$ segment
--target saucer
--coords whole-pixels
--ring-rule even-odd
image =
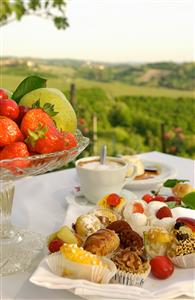
[[[151,160],[147,160],[143,159],[142,162],[144,164],[144,168],[151,168],[151,167],[155,168],[159,171],[159,175],[156,175],[152,178],[145,179],[139,180],[131,180],[130,178],[129,182],[127,177],[126,181],[125,188],[133,190],[147,190],[156,187],[164,182],[168,179],[171,178],[175,178],[176,174],[176,170],[170,166],[164,163],[160,163],[157,161]]]

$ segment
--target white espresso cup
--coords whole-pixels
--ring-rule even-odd
[[[126,182],[125,178],[126,178],[127,171],[129,167],[129,163],[122,158],[110,157],[106,157],[105,165],[100,163],[100,157],[96,156],[92,157],[88,157],[80,159],[75,162],[76,168],[80,183],[81,187],[81,191],[87,200],[95,204],[106,195],[111,193],[115,193],[119,194]],[[132,165],[133,170],[130,177],[128,177],[128,182],[133,179],[136,175],[136,166]]]

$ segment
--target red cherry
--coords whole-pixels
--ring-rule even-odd
[[[149,194],[145,194],[144,196],[143,194],[142,200],[143,200],[147,203],[151,202],[153,200],[153,196]]]
[[[106,200],[109,205],[112,206],[116,206],[120,203],[121,199],[122,198],[118,195],[114,193],[113,193],[109,195]]]
[[[8,99],[8,95],[4,89],[0,88],[0,99]]]
[[[169,207],[164,206],[162,207],[157,211],[156,216],[158,219],[162,219],[166,217],[172,217],[172,213]]]
[[[151,273],[156,277],[160,279],[165,279],[171,276],[174,271],[174,266],[172,262],[168,257],[164,256],[157,256],[152,259],[151,259],[150,263],[151,267]]]
[[[156,201],[165,202],[166,198],[163,196],[157,195],[153,197],[153,200]]]
[[[178,218],[177,218],[176,222],[179,222],[183,223],[190,228],[191,228],[192,231],[195,232],[195,219],[187,217],[180,217]]]
[[[168,196],[166,200],[166,202],[176,202],[177,204],[181,204],[181,199],[177,197],[173,196]]]
[[[57,252],[61,249],[59,248],[65,243],[60,239],[57,238],[53,240],[49,243],[48,248],[51,253]]]

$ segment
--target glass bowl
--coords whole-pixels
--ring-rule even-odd
[[[35,155],[25,158],[19,158],[0,160],[0,218],[1,216],[0,225],[0,275],[6,275],[20,271],[26,270],[37,256],[41,252],[45,242],[45,238],[38,234],[25,229],[18,229],[11,224],[11,214],[15,187],[14,185],[14,181],[24,177],[37,175],[60,168],[72,161],[86,148],[89,143],[89,139],[83,136],[80,131],[77,130],[76,134],[77,142],[77,147],[71,149],[53,153],[41,155]]]

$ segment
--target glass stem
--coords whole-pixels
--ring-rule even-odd
[[[4,182],[0,181],[0,240],[4,239],[8,239],[12,237],[13,235],[13,233],[11,221],[11,216],[13,201],[15,187],[12,181]]]

